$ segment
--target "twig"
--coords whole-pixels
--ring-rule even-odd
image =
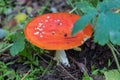
[[[49,70],[52,64],[51,65],[52,61],[52,59],[49,64],[42,74],[43,77],[48,70]]]
[[[72,13],[78,8],[76,7],[72,9],[69,13]]]
[[[89,76],[88,71],[88,70],[84,64],[82,63],[80,63],[76,61],[75,62],[80,69],[82,73],[83,72],[85,75]]]
[[[68,3],[71,5],[72,8],[73,8],[73,11],[72,12],[75,11],[76,14],[79,14],[78,11],[76,10],[77,8],[74,8],[74,5],[72,4],[72,0],[68,0]],[[74,10],[75,9],[75,10]]]
[[[21,80],[24,80],[30,72],[32,70],[29,70],[22,78]]]
[[[44,58],[39,55],[37,56],[40,57],[45,63],[49,64],[49,62],[44,59]]]
[[[62,65],[59,65],[70,77],[75,80],[77,79],[69,73]]]
[[[51,56],[47,54],[44,54],[45,56],[50,58],[50,59],[54,60],[54,57]]]

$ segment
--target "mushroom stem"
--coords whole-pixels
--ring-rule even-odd
[[[71,67],[70,66],[70,65],[66,54],[64,50],[56,50],[55,57],[53,58],[57,61],[57,65],[59,65],[61,63],[65,66]]]

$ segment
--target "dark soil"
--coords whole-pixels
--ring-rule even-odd
[[[67,50],[66,52],[71,65],[70,67],[66,67],[62,65],[55,66],[56,64],[54,61],[55,65],[54,66],[50,66],[49,68],[50,70],[54,70],[53,72],[49,72],[44,75],[45,76],[38,75],[38,80],[82,80],[82,76],[85,71],[86,71],[88,75],[91,75],[91,66],[96,66],[96,69],[104,69],[102,68],[106,67],[109,69],[117,68],[116,67],[112,54],[111,56],[111,53],[108,47],[106,46],[100,46],[96,44],[93,41],[92,43],[92,39],[90,39],[86,41],[81,47],[81,51],[76,51],[72,49],[71,50]],[[21,74],[28,72],[29,68],[30,69],[29,65],[25,65],[21,62],[19,62],[19,60],[20,56],[11,57],[8,53],[8,52],[5,53],[0,56],[0,61],[2,61],[6,63],[11,61],[15,63],[13,64],[8,66],[9,68],[14,69],[14,70],[19,72]],[[44,58],[44,60],[41,59],[38,60],[40,60],[40,64],[45,67],[48,67],[48,64],[43,60],[49,61],[50,60],[52,56],[50,54],[49,56],[50,52],[49,54],[44,54],[40,56]],[[102,75],[92,75],[94,79],[95,80],[104,80],[104,76]],[[107,65],[109,58],[111,61],[111,66],[108,67],[108,65]]]
[[[49,68],[50,70],[54,70],[53,72],[49,72],[42,76],[40,73],[38,76],[38,80],[82,80],[82,76],[85,71],[86,71],[88,75],[91,75],[91,66],[96,66],[97,69],[104,69],[102,68],[107,67],[109,69],[111,69],[116,68],[116,67],[113,56],[112,55],[109,49],[105,44],[105,46],[101,46],[93,42],[93,40],[92,38],[88,40],[81,46],[81,51],[76,51],[72,49],[70,50],[66,50],[67,56],[70,62],[71,67],[65,67],[62,65],[55,66],[50,66]],[[20,7],[23,6],[31,6],[34,10],[32,14],[32,16],[30,14],[29,16],[33,17],[33,16],[37,16],[38,14],[36,10],[40,8],[48,2],[50,2],[49,6],[48,4],[49,9],[46,9],[44,13],[53,12],[55,11],[60,12],[68,12],[72,9],[71,8],[70,6],[66,4],[66,0],[13,0],[13,6],[15,9],[15,11],[13,11],[6,16],[7,15],[1,14],[0,17],[0,23],[2,19],[7,17],[8,16],[12,14],[16,14],[19,11],[26,12],[26,10],[21,10]],[[21,57],[19,56],[11,57],[9,53],[9,51],[7,51],[3,53],[5,54],[1,54],[0,57],[0,61],[2,61],[6,63],[11,61],[15,63],[10,65],[7,67],[14,69],[16,71],[18,70],[20,74],[25,73],[30,69],[29,65],[25,65],[21,62],[20,62],[17,60]],[[44,54],[39,56],[41,56],[47,61],[51,60],[52,59],[52,55],[51,57],[52,51],[51,52],[51,53],[51,54]],[[94,79],[95,80],[104,80],[104,76],[102,75],[92,75]],[[45,61],[40,58],[40,64],[45,67],[49,66],[48,65]],[[111,60],[111,65],[108,67],[108,60]],[[16,1],[21,3],[18,5],[14,4],[15,2]],[[5,22],[4,24],[0,24],[0,28],[2,28],[2,26],[6,24]],[[117,48],[120,50],[118,46]],[[12,23],[11,25],[13,25]]]
[[[92,42],[92,39],[89,40],[82,46],[81,47],[82,50],[81,51],[77,51],[70,49],[72,50],[67,50],[66,52],[70,62],[71,67],[63,67],[62,65],[56,66],[54,68],[55,70],[53,74],[49,74],[49,73],[41,77],[40,78],[40,79],[47,80],[82,80],[82,76],[85,71],[87,71],[87,74],[90,75],[91,71],[91,66],[96,66],[96,68],[100,69],[104,69],[102,68],[106,67],[110,69],[113,68],[117,68],[115,67],[115,63],[112,56],[110,51],[107,46],[100,46]],[[104,80],[104,76],[100,75],[95,75],[93,76],[94,80]],[[112,60],[112,63],[110,67],[107,67],[108,59]]]

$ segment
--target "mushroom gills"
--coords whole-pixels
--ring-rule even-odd
[[[60,65],[60,63],[66,66],[70,67],[70,65],[66,54],[64,50],[56,50],[55,56],[54,59],[55,60],[57,61],[57,65]]]

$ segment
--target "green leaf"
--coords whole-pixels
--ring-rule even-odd
[[[120,19],[120,14],[111,12],[106,12],[108,13],[100,13],[100,14],[97,21],[96,26],[94,30],[94,41],[100,44],[100,45],[104,45],[110,41],[113,41],[113,40],[117,42],[118,40],[119,42],[118,38],[117,40],[112,38],[112,40],[111,40],[110,36],[111,37],[110,31],[111,33],[111,31],[114,32],[118,32],[120,29],[120,21],[119,23]]]
[[[10,49],[10,53],[13,57],[14,56],[23,50],[25,45],[23,44],[25,44],[24,40],[24,36],[23,33],[18,32],[18,33],[15,34],[12,39],[13,41],[13,45]]]
[[[93,80],[93,78],[89,76],[85,76],[81,79],[84,80]]]
[[[19,13],[15,16],[15,20],[19,23],[21,23],[25,21],[27,17],[28,16],[24,13]]]
[[[108,11],[112,9],[120,8],[120,0],[106,0],[102,2],[99,2],[99,4],[97,6],[98,11],[103,12]]]
[[[78,19],[75,23],[72,29],[72,35],[73,35],[80,31],[89,23],[90,23],[90,22],[94,17],[97,13],[95,12],[91,13],[89,13],[82,16],[80,16],[82,17]]]
[[[99,69],[94,70],[92,71],[92,75],[97,75],[99,73]]]
[[[93,7],[93,5],[86,1],[81,1],[83,2],[77,2],[76,4],[77,8],[81,10],[83,13],[87,13],[96,11],[95,7]]]
[[[110,39],[113,44],[115,44],[120,45],[120,30],[119,32],[117,31],[111,31],[110,34]]]
[[[3,7],[5,6],[5,1],[4,0],[0,0],[0,6]]]
[[[119,74],[118,70],[110,70],[104,73],[105,77],[105,80],[120,80],[120,72]]]

